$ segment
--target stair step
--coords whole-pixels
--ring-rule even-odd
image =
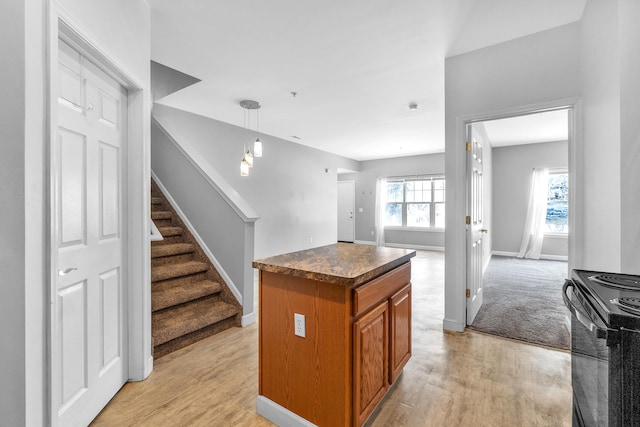
[[[172,340],[234,316],[238,313],[238,309],[233,305],[220,301],[213,302],[209,299],[204,299],[188,304],[183,305],[175,308],[153,313],[152,318],[152,325],[154,346],[158,346]]]
[[[184,230],[180,227],[158,227],[159,232],[160,232],[163,237],[177,236],[182,235],[183,231]]]
[[[217,282],[208,280],[187,284],[182,284],[170,288],[162,289],[152,289],[152,311],[156,311],[191,301],[221,292],[222,288],[221,284]]]
[[[183,254],[192,253],[195,251],[195,245],[190,243],[175,243],[173,244],[166,244],[162,245],[152,246],[151,251],[151,258],[155,258],[164,257]]]
[[[153,211],[151,214],[151,218],[154,220],[162,220],[169,219],[169,221],[172,217],[172,213],[168,211]]]
[[[202,272],[207,271],[209,267],[206,263],[195,261],[191,261],[183,263],[162,265],[153,268],[151,281],[154,282],[164,280],[173,279],[178,277],[185,276]]]
[[[151,204],[154,205],[162,204],[163,202],[163,201],[162,197],[154,196],[152,196],[151,199]]]

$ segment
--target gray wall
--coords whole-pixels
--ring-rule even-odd
[[[493,251],[502,252],[518,253],[520,249],[528,208],[532,172],[534,168],[568,168],[568,145],[567,141],[553,142],[501,147],[493,148],[493,171],[494,175],[493,186],[493,214],[494,220],[493,233]],[[542,255],[548,255],[567,256],[567,239],[545,237],[542,250]]]
[[[245,274],[250,266],[252,259],[245,259],[245,234],[252,240],[249,250],[253,254],[254,223],[250,221],[245,222],[199,171],[190,162],[154,121],[151,130],[151,165],[154,173],[196,230],[232,282],[227,284],[233,286],[242,295],[243,314],[248,316],[253,310],[253,274]],[[250,280],[250,286],[245,286],[245,278]]]
[[[356,208],[355,221],[355,240],[360,241],[375,242],[375,199],[376,181],[378,177],[432,174],[444,174],[444,153],[366,161],[360,162],[360,171],[356,173],[339,175],[339,180],[356,180],[356,187],[355,204]],[[385,230],[385,243],[411,246],[444,247],[444,233],[440,231],[421,231]],[[364,212],[359,212],[360,208]]]
[[[1,120],[0,135],[3,146],[3,153],[0,157],[0,215],[2,222],[0,229],[0,269],[2,273],[0,305],[0,335],[4,338],[0,355],[0,425],[26,425],[25,403],[27,388],[25,383],[26,369],[26,338],[25,315],[26,308],[25,281],[26,270],[25,211],[25,106],[25,6],[21,0],[14,0],[3,4],[3,11],[0,15],[0,54],[6,59],[0,71],[2,101],[0,107]],[[42,330],[34,332],[42,334]]]
[[[258,258],[335,243],[337,239],[337,167],[358,170],[358,162],[308,147],[265,135],[260,135],[264,148],[264,157],[255,159],[255,164],[247,177],[240,177],[240,164],[243,154],[243,144],[251,142],[256,138],[255,132],[183,111],[157,104],[154,107],[154,115],[177,142],[187,141],[240,195],[257,213],[260,218],[255,224],[255,257]],[[240,121],[242,117],[242,108],[237,107]]]

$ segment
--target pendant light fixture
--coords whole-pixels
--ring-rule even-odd
[[[244,156],[241,162],[241,176],[249,176],[249,168],[253,167],[254,161],[254,157],[262,157],[263,150],[262,147],[262,143],[258,137],[254,143],[254,150],[252,153],[251,148],[247,148],[244,152]],[[258,101],[248,100],[244,100],[240,102],[240,106],[244,109],[246,115],[245,118],[245,127],[250,130],[250,119],[251,109],[256,111],[258,125],[259,127],[259,110],[261,106]]]
[[[247,149],[245,153],[244,159],[248,165],[248,167],[253,167],[254,163],[254,157],[250,149]]]
[[[259,138],[260,137],[257,137],[254,143],[254,156],[257,157],[262,157],[263,152],[263,148],[262,143]],[[256,108],[256,115],[257,119],[256,124],[256,131],[259,136],[259,105],[257,110]]]
[[[245,158],[243,158],[241,162],[241,166],[240,170],[241,172],[241,176],[248,176],[249,174],[249,165]]]

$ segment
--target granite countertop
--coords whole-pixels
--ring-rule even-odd
[[[359,285],[383,274],[408,261],[417,254],[414,250],[382,247],[345,243],[339,243],[291,253],[256,260],[252,262],[253,267],[261,270],[332,283],[352,286]]]

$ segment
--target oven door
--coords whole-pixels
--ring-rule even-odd
[[[571,352],[573,399],[573,426],[600,427],[609,425],[608,397],[609,385],[609,350],[608,343],[613,343],[613,337],[616,331],[609,329],[591,305],[585,292],[580,289],[580,284],[567,280],[563,288],[563,296],[565,304],[571,312]],[[571,295],[567,294],[571,289]]]

